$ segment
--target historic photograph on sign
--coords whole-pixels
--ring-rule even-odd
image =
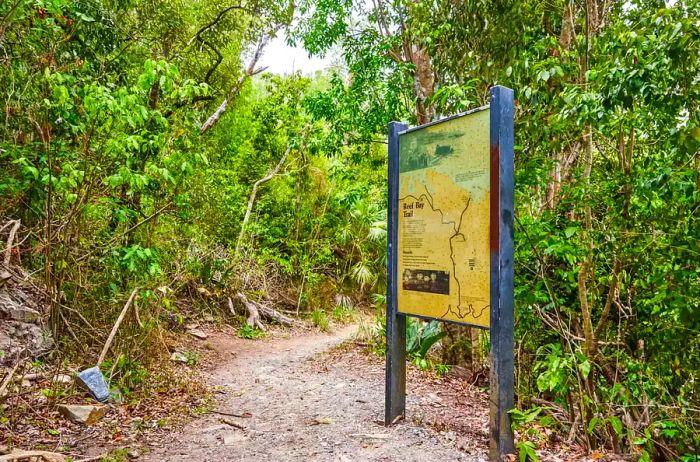
[[[399,312],[487,327],[489,323],[490,275],[489,226],[490,170],[489,134],[490,118],[488,109],[483,109],[399,135],[399,190],[398,213],[398,273],[402,278],[397,297]]]
[[[407,290],[449,295],[449,285],[450,277],[449,272],[421,269],[410,269],[406,268],[403,273],[402,289]]]

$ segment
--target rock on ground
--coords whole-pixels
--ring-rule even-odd
[[[87,405],[59,405],[58,409],[61,415],[74,422],[89,425],[94,425],[105,416],[107,410],[107,406]]]
[[[6,267],[0,262],[0,328],[0,366],[12,366],[20,357],[35,358],[47,351],[53,346],[53,341],[50,335],[41,325],[41,320],[45,303],[45,295],[39,287],[30,281],[30,277],[20,267]]]

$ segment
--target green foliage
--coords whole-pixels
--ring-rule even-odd
[[[429,353],[431,348],[438,342],[445,337],[446,333],[441,329],[440,324],[436,321],[427,322],[411,317],[406,317],[406,350],[407,358],[417,367],[422,370],[434,370],[439,377],[449,372],[450,366],[434,361],[430,357]],[[386,319],[383,314],[378,316],[374,326],[374,330],[373,337],[377,340],[373,345],[373,349],[375,353],[381,356],[385,354],[386,330]]]
[[[530,460],[536,462],[540,460],[535,450],[537,449],[539,444],[547,441],[546,429],[553,426],[554,420],[549,416],[542,416],[543,407],[534,407],[530,409],[522,410],[514,409],[510,411],[513,429],[517,431],[519,436],[516,446],[518,453],[518,457],[520,461]]]
[[[438,363],[434,364],[435,372],[435,373],[438,377],[442,377],[446,375],[451,369],[451,366],[446,364]]]
[[[406,347],[408,358],[421,360],[420,364],[424,364],[431,347],[445,336],[445,332],[441,330],[439,323],[436,321],[425,322],[411,317],[407,317],[406,328]]]
[[[316,309],[310,313],[312,324],[323,332],[327,332],[330,327],[330,321],[328,316],[326,312],[320,309]]]
[[[137,361],[131,359],[124,354],[120,354],[115,361],[106,360],[102,365],[103,373],[110,378],[110,384],[118,387],[122,394],[127,395],[131,394],[144,384],[148,377],[149,372],[144,366]]]
[[[352,321],[355,317],[355,308],[354,304],[352,300],[349,296],[341,295],[337,297],[337,301],[332,313],[332,317],[335,321],[340,322],[348,322]]]
[[[247,339],[256,339],[261,337],[266,334],[261,330],[256,327],[252,327],[245,322],[240,328],[238,332],[239,337]]]
[[[103,456],[99,458],[100,462],[125,462],[131,459],[129,452],[129,448],[119,448],[111,451],[109,455]]]
[[[535,450],[536,449],[535,444],[529,441],[525,441],[521,442],[520,441],[516,443],[516,448],[518,452],[518,458],[519,462],[525,462],[529,460],[533,462],[539,462],[540,459]]]

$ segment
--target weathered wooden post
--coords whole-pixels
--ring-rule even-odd
[[[408,128],[406,124],[391,122],[389,126],[388,157],[388,186],[387,243],[388,250],[387,269],[386,356],[385,424],[389,425],[405,414],[406,356],[406,325],[405,316],[398,313],[396,296],[397,292],[397,268],[396,247],[398,227],[398,189],[399,171],[398,167],[399,153],[399,132]]]
[[[513,90],[500,86],[491,89],[490,114],[490,151],[491,159],[490,178],[491,188],[490,237],[491,267],[490,322],[491,365],[490,374],[490,460],[499,462],[504,455],[514,453],[514,439],[509,411],[514,408],[514,191],[514,111]]]

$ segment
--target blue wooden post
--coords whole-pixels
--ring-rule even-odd
[[[491,88],[490,115],[490,183],[491,191],[490,202],[491,210],[490,233],[491,267],[490,318],[491,367],[490,376],[490,461],[501,461],[505,455],[515,453],[514,440],[509,411],[514,408],[514,235],[513,227],[514,215],[514,107],[513,90],[500,86]]]
[[[397,282],[398,262],[396,252],[396,247],[398,236],[398,200],[399,178],[399,132],[407,129],[408,125],[392,121],[389,125],[388,154],[388,203],[387,226],[387,273],[386,326],[386,344],[385,419],[385,425],[389,425],[405,414],[406,362],[406,325],[405,316],[397,313]]]

